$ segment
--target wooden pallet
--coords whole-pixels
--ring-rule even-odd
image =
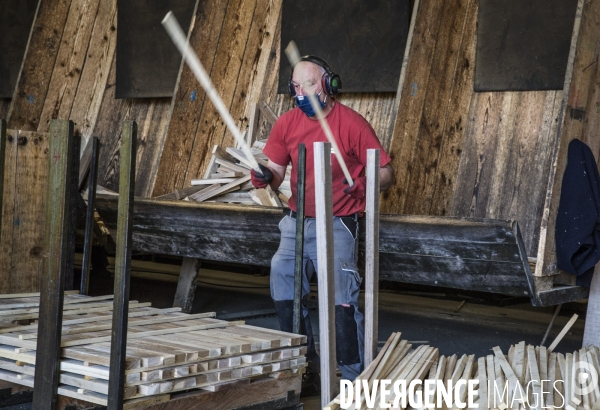
[[[192,389],[215,390],[282,372],[299,373],[306,367],[306,337],[288,333],[246,325],[242,322],[229,322],[213,318],[215,313],[183,314],[178,308],[158,309],[132,301],[130,306],[126,360],[125,400],[137,403],[141,400],[163,400],[172,393]],[[112,296],[92,297],[66,294],[62,332],[59,395],[106,406],[108,390],[112,312]],[[37,324],[33,323],[39,310],[39,298],[28,296],[0,299],[0,380],[33,387],[37,341]]]

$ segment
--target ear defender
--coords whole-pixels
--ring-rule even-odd
[[[310,55],[308,55],[301,57],[300,61],[308,61],[318,65],[324,68],[325,72],[322,77],[322,87],[327,95],[332,96],[338,93],[342,88],[342,84],[341,79],[338,74],[334,73],[325,61],[319,57]],[[289,93],[291,97],[295,97],[296,94],[294,85],[292,80],[293,68],[288,85],[289,87]]]

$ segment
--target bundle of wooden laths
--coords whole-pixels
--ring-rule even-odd
[[[208,165],[201,179],[191,179],[191,186],[154,198],[162,200],[182,199],[199,202],[221,202],[280,207],[285,207],[291,194],[290,181],[291,168],[287,170],[282,184],[275,192],[269,187],[257,189],[251,184],[250,177],[251,164],[240,147],[225,147],[218,145],[214,145]],[[261,111],[268,124],[273,125],[277,118],[273,111],[265,102],[253,105],[248,132],[244,132],[244,138],[249,146],[258,164],[266,166],[268,159],[262,152],[267,140],[258,138],[258,116]]]
[[[200,389],[213,391],[267,377],[281,377],[283,372],[302,372],[305,366],[305,336],[215,319],[214,313],[188,314],[181,313],[180,308],[159,309],[151,307],[149,303],[131,301],[129,305],[126,365],[126,382],[124,388],[126,402],[137,403],[147,399],[153,402],[169,400],[170,394],[181,390]],[[64,303],[61,351],[59,394],[101,405],[107,405],[112,317],[112,295],[89,297],[67,292]],[[19,295],[0,295],[0,380],[33,387],[37,344],[37,322],[39,311],[39,296]]]
[[[517,410],[551,408],[596,410],[600,408],[600,390],[598,384],[598,375],[600,371],[600,352],[598,347],[590,346],[571,353],[556,353],[544,346],[526,345],[524,341],[511,346],[506,354],[498,347],[492,348],[493,354],[475,359],[475,355],[449,356],[440,356],[437,348],[421,345],[414,350],[409,342],[400,339],[400,333],[393,333],[376,358],[352,384],[343,390],[341,394],[325,407],[326,410],[347,409],[412,408],[416,410],[435,409],[468,408],[470,394],[473,407],[481,409]],[[386,380],[386,392],[382,394],[381,383]],[[413,396],[403,402],[402,397],[410,394]],[[410,383],[417,380],[411,393]]]

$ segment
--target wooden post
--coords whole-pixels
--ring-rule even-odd
[[[59,377],[60,349],[65,280],[67,273],[67,247],[69,238],[71,181],[73,173],[71,168],[74,156],[73,122],[64,120],[52,120],[50,126],[50,146],[48,155],[49,161],[47,197],[46,201],[45,246],[48,256],[44,262],[44,268],[41,280],[40,309],[37,343],[38,354],[35,367],[33,409],[56,409],[57,393]]]
[[[0,239],[1,237],[3,205],[4,181],[5,160],[6,154],[6,121],[1,119],[0,120]]]
[[[97,176],[99,153],[99,141],[98,137],[92,137],[91,142],[91,147],[89,179],[87,205],[85,225],[85,232],[80,289],[80,293],[86,295],[89,293],[89,279],[92,245],[94,226],[94,207],[96,195]]]
[[[303,315],[302,308],[302,279],[304,264],[304,231],[305,209],[305,185],[306,163],[306,149],[305,144],[301,143],[298,147],[297,182],[296,217],[295,259],[294,272],[294,291],[293,314],[293,332],[299,334],[301,330],[301,319]]]
[[[80,159],[80,154],[81,136],[73,136],[73,147],[71,163],[71,170],[72,174],[70,179],[71,183],[69,199],[70,203],[69,208],[70,212],[69,219],[69,224],[67,263],[65,282],[65,290],[74,290],[74,274],[75,256],[76,234],[78,209],[80,199],[78,179],[79,175]]]
[[[197,284],[197,280],[201,265],[200,260],[195,258],[184,258],[183,261],[179,276],[177,288],[174,300],[173,307],[181,307],[183,312],[190,313],[192,309],[195,291]]]
[[[120,153],[120,167],[118,217],[117,227],[114,290],[114,306],[113,311],[108,400],[108,410],[119,410],[123,408],[127,335],[131,259],[132,243],[135,167],[137,126],[135,122],[124,122],[123,126]]]
[[[321,366],[321,404],[324,408],[336,395],[334,382],[336,378],[336,354],[334,300],[334,280],[333,223],[332,200],[331,153],[331,143],[318,142],[314,144],[315,190],[317,247],[319,299],[318,303],[319,309],[319,331]]]
[[[594,273],[590,287],[587,308],[583,339],[583,346],[586,347],[591,345],[600,346],[600,264],[597,264],[595,268]]]
[[[366,213],[365,276],[365,334],[364,367],[368,366],[377,355],[378,339],[378,298],[379,276],[379,207],[380,175],[379,171],[380,165],[380,151],[376,149],[369,149],[367,152],[367,170]]]

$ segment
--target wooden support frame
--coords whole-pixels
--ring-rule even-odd
[[[185,257],[183,261],[180,272],[176,291],[174,299],[173,307],[181,307],[182,311],[186,313],[190,313],[192,309],[195,291],[196,290],[197,280],[201,266],[201,262],[200,259]]]
[[[123,408],[126,356],[130,279],[131,256],[133,241],[133,212],[137,126],[134,121],[127,121],[123,123],[120,159],[119,214],[116,240],[117,245],[115,265],[114,300],[112,327],[108,405],[108,410],[119,410]]]
[[[40,311],[39,320],[37,350],[46,352],[36,361],[34,381],[36,388],[32,406],[37,409],[48,409],[52,410],[56,408],[59,374],[60,349],[65,280],[67,275],[67,258],[69,234],[72,179],[72,165],[74,154],[73,122],[64,120],[52,120],[50,126],[49,172],[46,206],[46,232],[45,247],[48,253],[41,280]]]
[[[85,232],[80,289],[81,294],[87,295],[89,290],[89,280],[91,256],[94,222],[94,206],[95,202],[98,171],[99,145],[99,139],[96,137],[92,137],[91,144],[91,157],[90,161],[88,193],[85,226]],[[80,170],[80,178],[81,176],[81,168]]]
[[[380,165],[380,151],[375,149],[369,149],[367,152],[367,171],[366,176],[367,180],[366,203],[366,227],[365,232],[366,236],[365,247],[365,338],[364,361],[365,367],[369,365],[377,355],[378,339],[378,301],[379,279],[379,219]]]
[[[321,371],[321,404],[323,408],[337,395],[334,383],[336,379],[336,351],[334,301],[334,269],[333,224],[332,196],[331,157],[331,143],[316,142],[314,148],[316,218],[319,297],[319,316]]]

